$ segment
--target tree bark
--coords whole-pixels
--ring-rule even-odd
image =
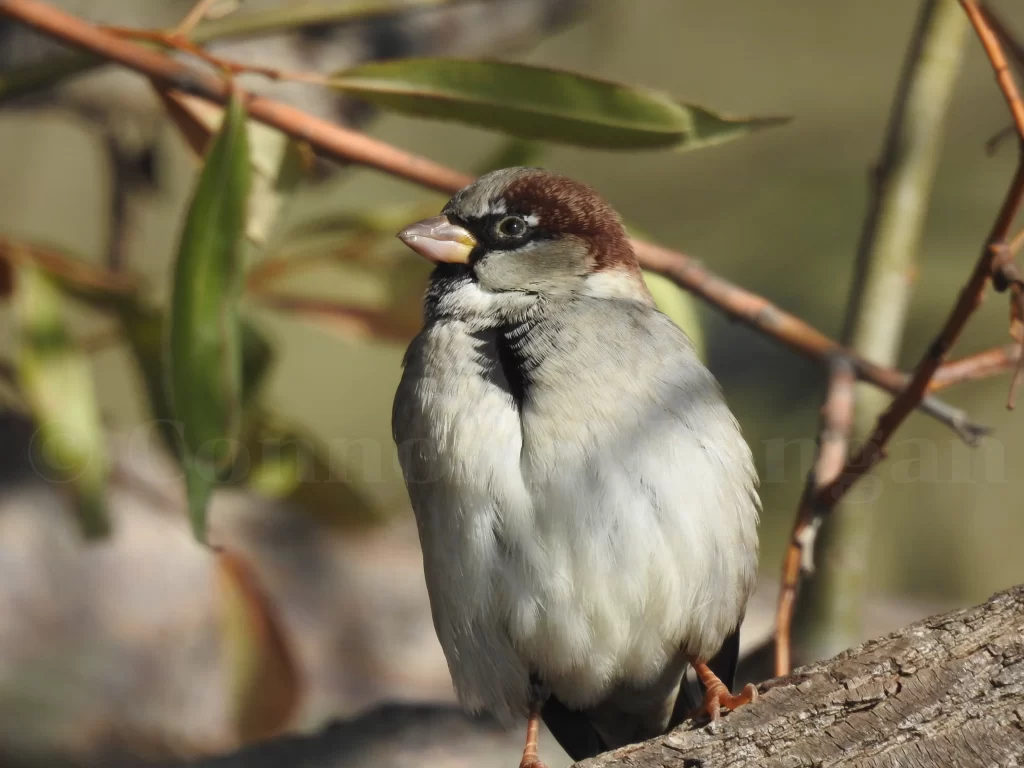
[[[892,634],[760,686],[761,700],[722,718],[719,723],[696,728],[689,722],[665,737],[612,752],[579,764],[579,768],[823,768],[854,765],[859,768],[955,766],[959,768],[1024,765],[1024,585],[997,595],[981,606],[928,619]]]

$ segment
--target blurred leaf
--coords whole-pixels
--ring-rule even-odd
[[[418,314],[415,322],[410,322],[391,307],[375,308],[360,306],[334,299],[291,295],[280,293],[261,293],[256,299],[260,305],[302,320],[310,321],[324,328],[338,332],[345,336],[365,339],[367,338],[386,341],[407,342],[419,331],[421,324]]]
[[[313,3],[289,4],[250,12],[236,13],[200,24],[187,38],[192,42],[200,45],[219,39],[273,34],[313,25],[333,25],[373,20],[379,17],[398,14],[405,11],[447,5],[458,0],[365,0],[360,3]],[[0,104],[7,100],[54,87],[70,77],[106,64],[102,58],[89,54],[73,53],[55,55],[50,58],[0,73]],[[139,45],[160,49],[160,44],[147,41],[138,41]]]
[[[368,63],[333,76],[331,86],[386,109],[410,115],[459,121],[525,138],[558,141],[574,145],[613,149],[691,149],[731,139],[758,129],[782,123],[785,117],[726,118],[698,107],[677,102],[668,96],[654,91],[592,78],[581,74],[509,62],[438,59],[405,59]]]
[[[31,243],[15,243],[0,237],[0,284],[10,280],[11,263],[31,263],[44,272],[64,291],[94,306],[109,309],[125,299],[134,297],[139,289],[138,281],[130,275],[117,273],[90,265],[86,259],[68,254],[57,248]],[[0,297],[5,296],[4,292],[0,290]]]
[[[141,301],[120,307],[119,314],[123,333],[130,346],[141,375],[151,413],[167,449],[184,460],[180,433],[175,427],[175,421],[168,391],[169,380],[166,366],[164,313],[156,307]],[[242,369],[241,396],[243,409],[247,410],[254,401],[273,363],[274,353],[272,346],[260,330],[249,321],[241,318]]]
[[[705,354],[703,331],[696,303],[690,294],[662,275],[644,271],[644,278],[659,310],[675,322],[691,339],[699,356],[703,358]]]
[[[170,393],[173,412],[182,429],[184,464],[193,530],[198,540],[206,541],[206,504],[218,472],[230,464],[237,444],[241,413],[242,347],[237,307],[242,275],[242,259],[250,175],[245,111],[236,94],[227,109],[226,118],[210,149],[187,214],[176,263],[168,339]]]
[[[249,121],[247,126],[250,160],[254,171],[250,196],[246,232],[248,239],[258,246],[265,244],[286,202],[299,184],[312,169],[314,160],[312,153],[302,145],[276,130],[255,121]],[[202,157],[214,133],[223,121],[224,109],[201,99],[157,89],[169,115],[197,157]]]
[[[496,150],[482,161],[474,171],[475,176],[480,176],[492,171],[512,167],[528,167],[537,165],[544,152],[544,145],[539,142],[512,137],[503,141]]]
[[[276,415],[261,410],[253,414],[246,431],[244,443],[246,467],[243,483],[252,490],[269,498],[291,498],[310,518],[327,527],[361,526],[378,523],[386,518],[386,513],[374,504],[368,496],[345,479],[343,469],[332,462],[329,446],[311,433],[287,422]]]
[[[104,60],[91,54],[75,53],[67,54],[62,53],[58,56],[0,73],[0,105],[11,99],[55,86],[72,75],[80,74],[103,65]]]
[[[292,29],[315,25],[319,26],[371,21],[377,17],[393,15],[408,11],[448,5],[461,0],[364,0],[360,2],[300,3],[282,4],[250,12],[238,13],[222,20],[208,21],[200,25],[192,36],[193,42],[202,43],[210,40],[285,32]]]
[[[255,573],[239,556],[221,550],[216,553],[218,590],[222,605],[221,619],[223,648],[230,665],[231,698],[237,732],[242,744],[269,738],[281,732],[294,712],[300,697],[300,679],[281,624],[267,595],[260,586]]]
[[[118,318],[121,332],[130,347],[141,376],[151,414],[163,441],[172,454],[181,455],[180,433],[175,427],[168,389],[165,347],[165,323],[163,311],[143,298],[138,280],[130,274],[116,273],[90,265],[82,258],[55,249],[34,244],[15,244],[0,239],[0,283],[11,278],[13,262],[32,264],[39,268],[67,295],[96,310],[113,314]],[[247,410],[254,401],[273,363],[275,351],[261,330],[248,319],[241,319],[242,369],[242,404]]]
[[[15,314],[18,326],[18,382],[40,428],[42,458],[61,476],[71,483],[77,491],[81,525],[86,538],[96,538],[108,535],[111,530],[105,503],[105,488],[109,467],[104,436],[87,359],[76,349],[65,327],[62,315],[60,294],[51,281],[35,265],[24,263],[18,269],[14,294]]]

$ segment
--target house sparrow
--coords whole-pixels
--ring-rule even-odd
[[[425,327],[409,346],[393,410],[393,432],[418,526],[434,623],[461,702],[472,710],[487,710],[503,721],[528,715],[527,741],[521,768],[540,766],[536,743],[540,718],[575,760],[662,734],[688,715],[692,703],[683,676],[691,664],[705,692],[701,710],[713,718],[757,697],[752,685],[737,697],[728,693],[737,659],[739,626],[755,580],[759,505],[752,456],[715,380],[684,333],[654,306],[623,225],[614,210],[587,186],[539,169],[513,168],[491,172],[455,195],[439,216],[411,225],[397,236],[413,250],[436,264],[425,299]]]

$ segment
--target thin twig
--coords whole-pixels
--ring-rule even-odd
[[[1015,370],[1022,359],[1020,344],[1012,343],[973,354],[960,359],[945,363],[938,369],[929,386],[930,393],[940,391],[961,383],[980,380]]]
[[[80,289],[89,290],[98,290],[127,297],[135,295],[139,288],[139,281],[129,274],[107,270],[76,259],[70,259],[55,251],[41,246],[12,242],[0,237],[0,262],[8,262],[16,264],[25,259],[30,261],[49,273]]]
[[[205,18],[212,7],[219,0],[198,0],[193,7],[182,21],[174,30],[173,35],[184,38],[188,36],[197,24],[198,24]]]
[[[968,22],[954,0],[918,0],[917,20],[909,38],[880,152],[870,179],[870,193],[857,246],[854,277],[851,281],[841,341],[858,353],[883,364],[894,365],[898,360],[910,308],[917,262],[934,181],[942,153],[946,124],[968,35]],[[790,641],[813,656],[828,654],[856,643],[863,629],[864,579],[869,569],[873,516],[863,505],[848,505],[841,509],[815,510],[830,517],[813,553],[822,566],[811,589],[801,597],[797,636]],[[888,404],[867,388],[857,388],[853,439],[860,443],[871,431],[876,417]]]
[[[897,360],[911,295],[914,266],[924,226],[932,184],[941,153],[945,125],[968,27],[960,10],[952,0],[921,0],[916,22],[903,61],[880,154],[870,178],[870,195],[860,234],[841,340],[855,351],[891,365]],[[798,509],[784,566],[776,620],[776,670],[779,675],[789,673],[792,621],[801,574],[811,572],[815,555],[822,559],[822,571],[812,591],[802,603],[801,642],[811,637],[828,645],[813,652],[817,654],[849,645],[860,631],[859,610],[862,579],[870,543],[867,532],[870,519],[860,508],[833,517],[831,504],[820,504],[820,491],[837,480],[843,468],[851,430],[859,437],[869,430],[880,405],[873,392],[853,391],[852,381],[844,381],[840,370],[836,393],[828,393],[839,401],[824,408],[822,429],[830,435],[830,418],[842,427],[839,451],[822,440],[820,460],[826,464],[811,474]],[[826,515],[832,518],[827,534],[816,543],[817,532]],[[854,400],[846,405],[843,397],[846,393]],[[855,409],[859,418],[851,425]]]
[[[1007,237],[1024,198],[1024,153],[1022,153],[1010,187],[973,271],[946,322],[917,367],[909,384],[880,417],[873,432],[860,449],[848,462],[843,472],[816,494],[815,503],[830,509],[864,475],[884,457],[886,445],[897,428],[917,406],[928,390],[932,378],[961,334],[967,322],[982,302],[998,255],[1006,246]],[[1020,137],[1024,143],[1024,107],[998,41],[974,0],[959,0],[985,49],[1011,112]]]
[[[1018,134],[1024,141],[1024,107],[994,26],[999,23],[989,10],[984,9],[974,0],[959,0],[983,46],[993,68],[999,86],[1010,110]]]
[[[903,374],[859,358],[800,319],[779,309],[768,301],[713,274],[693,258],[654,244],[636,240],[632,241],[641,266],[662,274],[743,323],[822,364],[836,354],[850,358],[859,378],[893,394],[899,394],[906,380]],[[450,194],[472,182],[471,177],[362,134],[315,117],[290,106],[244,92],[249,116],[311,146],[320,154],[344,162],[367,166],[426,188]],[[228,100],[232,88],[228,82],[166,55],[122,39],[80,19],[37,0],[0,0],[0,12],[60,41],[81,48],[146,75],[161,87],[182,91],[223,105]],[[965,441],[974,442],[989,430],[983,426],[970,423],[963,412],[931,397],[917,403],[922,410],[957,432]]]
[[[246,276],[245,290],[250,295],[264,292],[272,285],[287,276],[292,276],[302,270],[324,263],[335,263],[351,261],[359,254],[367,253],[381,237],[375,233],[356,233],[347,241],[332,251],[316,251],[303,255],[270,256],[264,259],[252,267]]]
[[[832,363],[826,398],[821,410],[821,422],[817,454],[814,465],[809,474],[783,564],[782,584],[779,596],[776,619],[776,676],[787,675],[791,668],[790,629],[801,574],[813,572],[813,555],[815,538],[825,511],[815,504],[820,489],[833,482],[842,470],[846,461],[849,436],[853,421],[855,371],[849,361],[837,356]]]
[[[833,357],[841,356],[849,360],[859,378],[893,395],[901,393],[909,380],[906,374],[888,367],[876,365],[846,348],[797,317],[783,310],[764,298],[717,276],[695,259],[655,244],[634,240],[634,247],[641,265],[645,268],[663,275],[734,319],[780,342],[792,350],[818,363],[825,363]],[[954,430],[966,442],[974,444],[989,431],[987,427],[971,422],[965,413],[933,397],[926,397],[917,405],[922,411]]]
[[[292,81],[325,86],[329,85],[330,78],[321,74],[297,71],[288,71],[270,67],[246,64],[211,54],[197,44],[173,32],[169,33],[165,31],[114,26],[106,26],[102,29],[121,38],[156,43],[166,48],[193,56],[222,71],[232,75],[250,74],[264,77],[276,81]]]
[[[980,6],[980,11],[985,17],[987,25],[998,39],[1002,48],[1017,67],[1018,74],[1024,74],[1024,47],[1000,16],[994,12],[988,3],[982,2]]]
[[[388,341],[408,342],[419,329],[419,317],[415,318],[414,323],[403,323],[390,308],[379,309],[355,306],[333,299],[294,295],[282,292],[271,292],[266,291],[252,295],[252,300],[256,305],[307,321],[313,321],[325,328],[338,330],[348,335]]]

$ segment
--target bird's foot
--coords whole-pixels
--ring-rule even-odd
[[[520,768],[547,768],[540,760],[538,754],[539,726],[540,728],[542,700],[538,697],[531,701],[527,725],[525,745],[520,764]]]
[[[732,695],[723,683],[717,682],[708,686],[701,706],[691,713],[691,719],[706,718],[713,722],[717,721],[720,717],[722,710],[732,711],[744,705],[756,702],[758,698],[757,688],[752,684],[748,683],[740,694]]]

